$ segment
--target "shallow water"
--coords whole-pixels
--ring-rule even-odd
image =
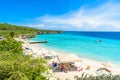
[[[46,44],[39,44],[40,46],[52,49],[53,50],[59,51],[60,52],[69,53],[73,53],[81,57],[88,58],[88,59],[92,59],[100,61],[104,61],[111,62],[116,64],[120,64],[120,36],[119,38],[120,33],[114,32],[109,33],[107,32],[66,32],[62,34],[50,34],[40,35],[36,35],[36,37],[35,38],[31,38],[30,40],[39,41],[47,40],[49,42]]]

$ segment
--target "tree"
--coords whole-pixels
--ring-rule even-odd
[[[31,56],[26,56],[22,55],[22,43],[14,40],[15,39],[9,39],[11,40],[6,40],[0,41],[0,46],[1,44],[2,48],[0,51],[0,80],[47,80],[47,76],[46,78],[47,75],[42,75],[45,74],[46,74],[48,69],[47,63],[45,59],[41,58],[37,59],[32,59]],[[9,51],[7,50],[10,49]]]
[[[13,31],[11,32],[10,33],[10,37],[13,38],[14,38],[15,34]]]

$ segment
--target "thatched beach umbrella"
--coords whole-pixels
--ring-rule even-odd
[[[73,54],[58,54],[58,56],[57,56],[60,63],[64,63],[75,62],[82,61],[80,58]]]

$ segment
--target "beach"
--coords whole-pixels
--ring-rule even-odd
[[[88,75],[99,76],[97,75],[108,74],[117,75],[119,74],[120,76],[120,72],[119,67],[120,66],[114,65],[111,63],[105,61],[103,62],[98,61],[94,60],[92,60],[85,58],[79,57],[73,53],[73,54],[57,53],[54,51],[49,50],[39,46],[38,44],[29,44],[29,42],[30,41],[26,40],[21,39],[21,41],[26,42],[23,45],[23,47],[28,47],[32,49],[32,52],[29,51],[27,54],[28,56],[29,54],[33,55],[34,58],[46,56],[53,56],[60,55],[64,57],[63,60],[65,57],[65,61],[69,60],[69,58],[72,60],[76,59],[75,60],[75,64],[78,68],[79,67],[83,69],[79,71],[78,70],[74,71],[67,71],[67,73],[63,71],[64,72],[53,72],[51,69],[51,73],[53,76],[52,75],[51,80],[56,80],[58,78],[61,80],[65,80],[66,78],[71,80],[75,80],[74,79],[75,76],[79,76],[79,77],[84,73]],[[49,60],[48,61],[48,65],[52,63],[53,61],[59,63],[58,57],[55,57]],[[103,69],[98,71],[98,69],[102,69],[100,68],[105,68]],[[73,57],[69,57],[70,55],[75,56]],[[76,58],[79,60],[81,61],[77,61]]]

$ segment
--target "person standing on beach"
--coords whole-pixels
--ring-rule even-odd
[[[61,73],[64,69],[64,64],[61,64]]]

